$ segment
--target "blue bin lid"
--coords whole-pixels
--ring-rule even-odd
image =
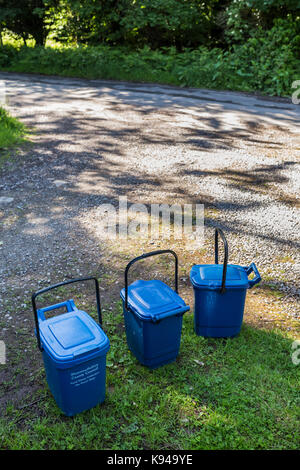
[[[130,309],[143,320],[148,321],[157,321],[164,317],[183,313],[189,310],[189,306],[187,306],[182,298],[171,288],[160,280],[151,280],[147,281],[143,280],[137,280],[128,287],[128,304]],[[120,294],[121,298],[125,301],[125,289],[123,288]],[[169,311],[170,315],[163,315],[168,313]]]
[[[194,287],[213,289],[217,289],[221,288],[222,282],[223,264],[208,264],[204,265],[194,265],[190,272],[190,279]],[[227,269],[225,287],[228,288],[233,288],[246,289],[249,287],[249,283],[248,276],[244,267],[237,265],[227,265]]]
[[[106,354],[109,348],[109,341],[106,335],[100,327],[86,312],[79,310],[74,311],[50,318],[39,323],[41,340],[44,349],[56,362],[65,362],[86,359],[87,356],[101,353]]]

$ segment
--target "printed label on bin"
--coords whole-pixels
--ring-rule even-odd
[[[83,368],[80,370],[75,372],[71,372],[70,374],[70,378],[71,378],[70,384],[76,387],[78,387],[86,384],[95,380],[96,378],[100,373],[99,364],[95,364],[95,365]]]

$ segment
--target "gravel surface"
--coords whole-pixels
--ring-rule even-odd
[[[220,226],[226,231],[230,244],[230,262],[245,265],[255,260],[266,282],[284,294],[278,301],[289,317],[299,318],[299,240],[300,160],[299,129],[300,107],[283,100],[265,99],[244,94],[175,88],[152,85],[30,76],[1,73],[0,79],[5,81],[8,105],[12,113],[34,128],[33,146],[21,152],[16,162],[5,164],[0,181],[0,213],[3,224],[0,239],[0,302],[1,314],[7,323],[13,320],[14,304],[23,305],[26,312],[20,321],[27,321],[31,314],[28,305],[29,292],[34,288],[72,276],[100,271],[103,267],[109,268],[109,243],[103,241],[97,210],[102,203],[118,204],[119,195],[126,195],[129,203],[205,203],[206,247],[212,244],[213,227]]]

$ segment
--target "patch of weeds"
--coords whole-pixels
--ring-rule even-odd
[[[295,261],[291,256],[287,255],[283,255],[285,256],[280,256],[275,258],[274,261],[276,263],[290,263],[295,264]]]
[[[211,219],[218,218],[220,216],[221,212],[218,208],[212,207],[208,207],[210,208],[205,208],[205,213],[204,211],[205,217],[206,218]]]
[[[299,198],[293,195],[281,194],[278,196],[278,200],[287,205],[298,208],[300,207],[300,203]]]
[[[278,299],[285,297],[286,293],[279,289],[276,285],[276,284],[266,282],[262,282],[257,288],[259,291],[263,292],[264,295],[268,296],[275,297]]]

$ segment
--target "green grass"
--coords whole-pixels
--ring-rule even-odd
[[[25,142],[26,138],[27,131],[23,123],[11,116],[9,114],[3,107],[0,107],[0,167],[3,162],[8,159],[10,155],[9,150]]]
[[[9,113],[2,107],[0,107],[0,150],[7,149],[18,144],[22,142],[26,133],[25,125],[23,124],[15,118],[9,115]]]
[[[300,431],[299,426],[299,368],[291,363],[291,339],[280,331],[266,331],[244,326],[240,335],[233,339],[206,339],[196,336],[193,331],[193,319],[191,314],[185,314],[180,354],[176,362],[152,371],[140,365],[128,350],[125,335],[120,326],[123,322],[121,308],[116,312],[104,311],[105,328],[111,343],[111,349],[107,357],[107,394],[105,403],[70,419],[62,415],[48,389],[42,364],[31,379],[34,384],[39,384],[39,392],[23,401],[20,408],[9,405],[0,422],[0,448],[5,449],[255,449],[296,449],[299,444]],[[30,348],[37,348],[34,340],[30,337]],[[18,366],[18,374],[27,374]],[[32,406],[23,406],[35,402]]]

